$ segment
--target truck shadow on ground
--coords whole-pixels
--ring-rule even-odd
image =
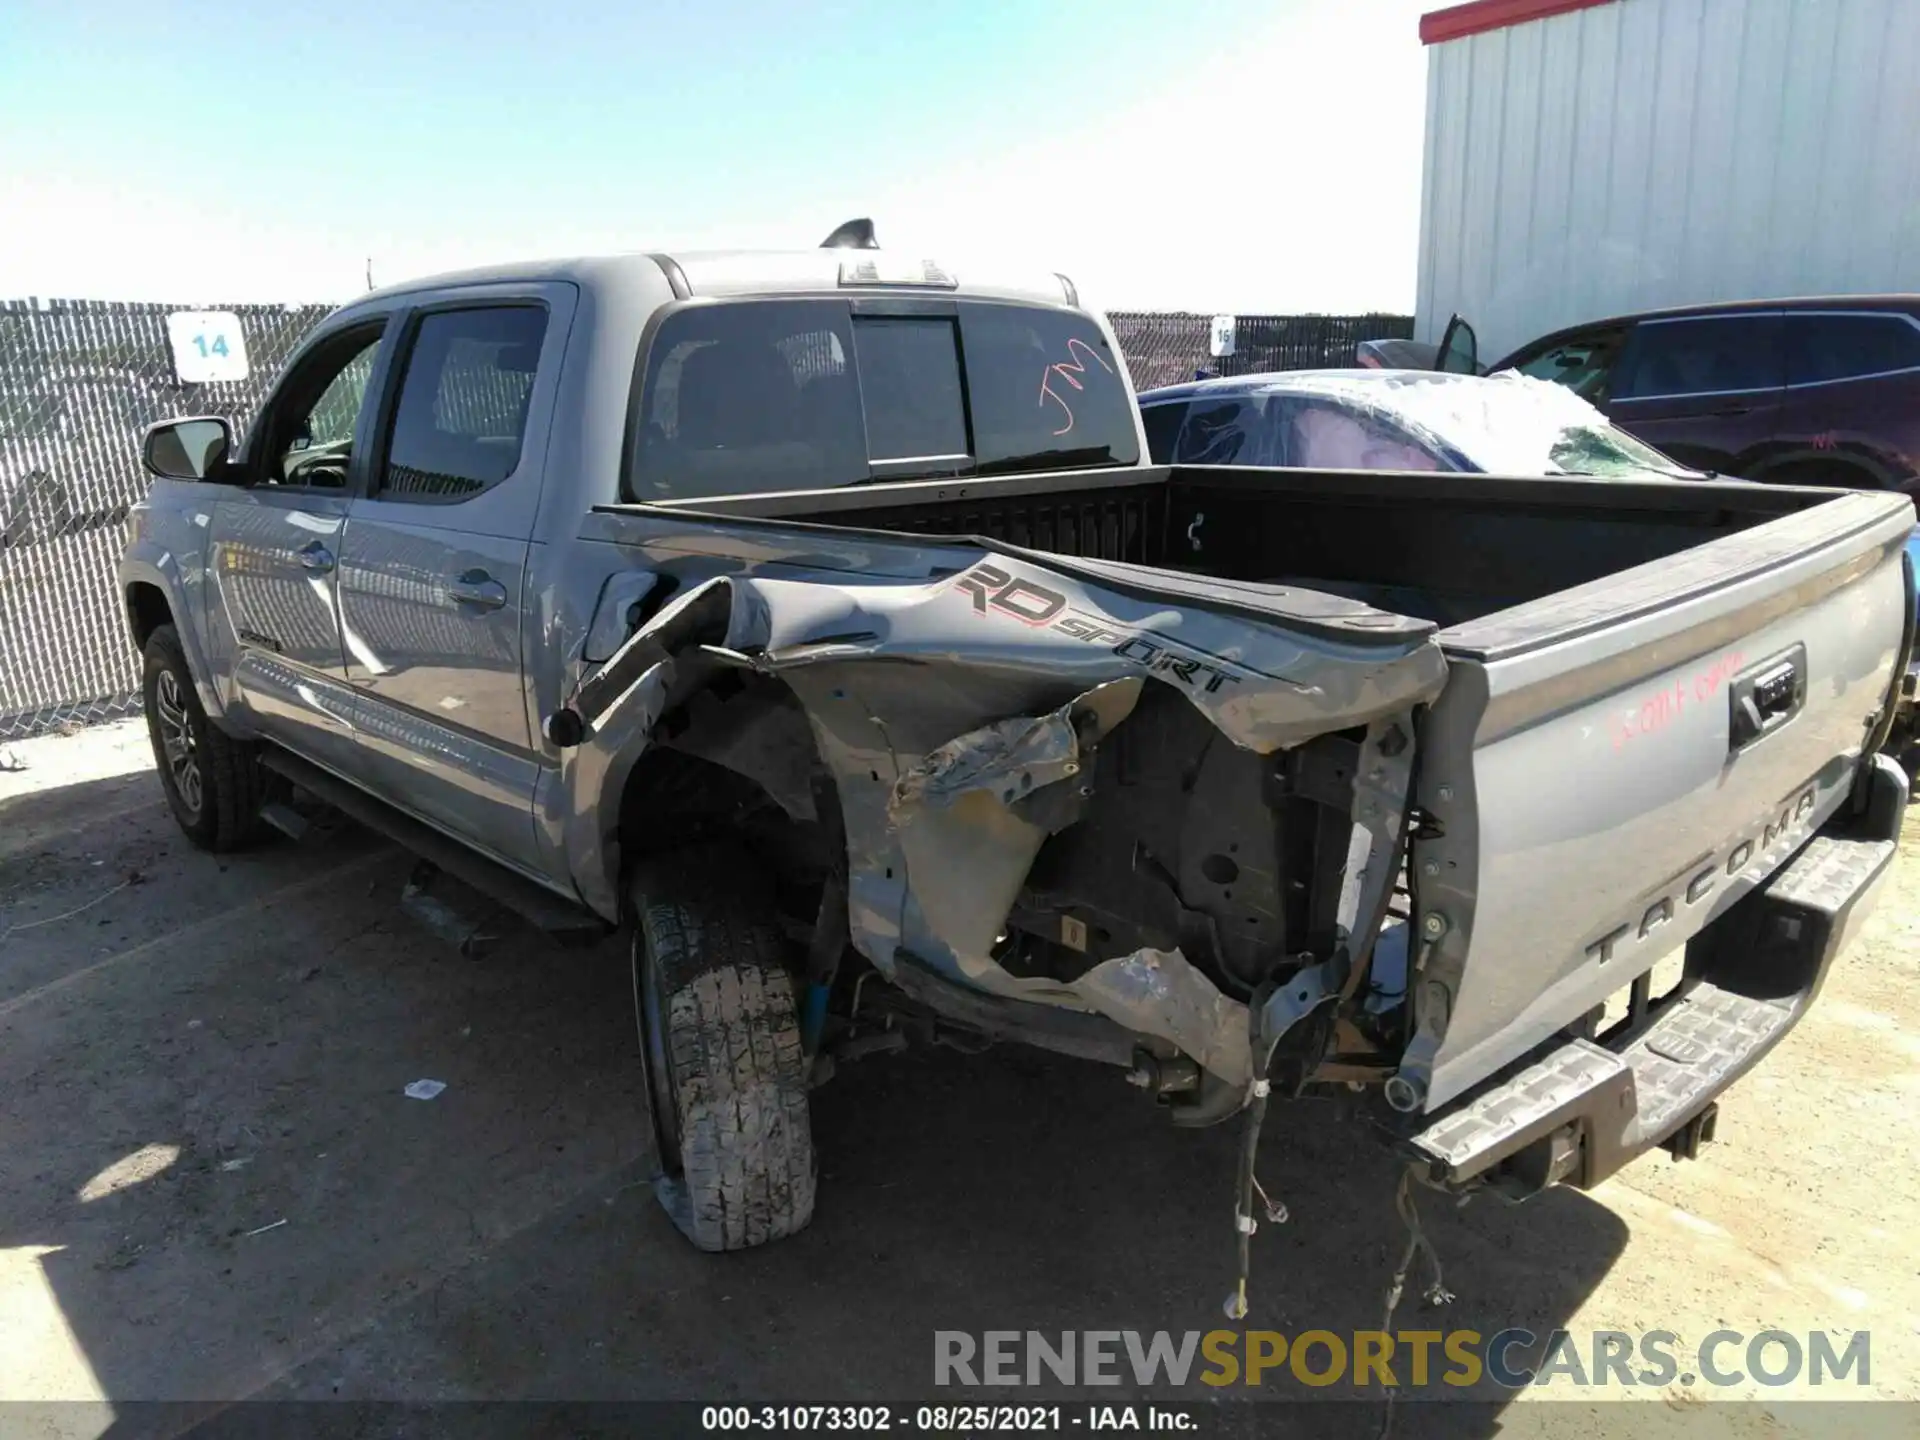
[[[0,902],[23,921],[64,910],[130,867],[144,878],[76,920],[16,934],[0,948],[0,1298],[29,1318],[8,1385],[36,1395],[97,1395],[116,1404],[115,1435],[233,1422],[230,1401],[267,1400],[1127,1401],[1136,1388],[938,1391],[935,1331],[1218,1330],[1233,1271],[1233,1127],[1176,1131],[1113,1070],[1003,1046],[981,1056],[925,1051],[849,1064],[814,1100],[822,1186],[814,1225],[766,1250],[715,1258],[687,1247],[651,1199],[626,960],[619,944],[567,953],[520,934],[473,961],[424,934],[394,905],[409,859],[352,826],[221,862],[178,840],[148,776],[145,806],[124,779],[66,788],[0,865]],[[1343,1334],[1376,1328],[1405,1237],[1391,1203],[1399,1168],[1336,1104],[1306,1099],[1278,1107],[1268,1124],[1260,1177],[1292,1217],[1256,1235],[1250,1327]],[[1551,1330],[1574,1313],[1625,1245],[1625,1225],[1584,1195],[1554,1192],[1525,1206],[1423,1204],[1455,1304],[1424,1309],[1418,1270],[1396,1319],[1398,1329]],[[1494,1407],[1422,1405],[1418,1434],[1491,1434]],[[1186,1386],[1177,1398],[1207,1405],[1317,1394],[1271,1373],[1264,1388]],[[1375,1405],[1316,1405],[1333,1433],[1372,1433]],[[420,1077],[448,1086],[426,1103],[402,1094]],[[485,1416],[465,1410],[451,1427],[470,1435]]]

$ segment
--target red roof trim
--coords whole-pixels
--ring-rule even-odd
[[[1470,0],[1468,2],[1421,16],[1419,31],[1421,43],[1431,45],[1604,4],[1615,3],[1615,0]]]

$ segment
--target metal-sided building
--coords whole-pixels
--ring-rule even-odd
[[[1576,322],[1669,305],[1815,294],[1920,291],[1920,0],[1481,0],[1424,15],[1420,33],[1429,57],[1416,336],[1436,341],[1454,311],[1473,321],[1486,363],[1542,333]]]

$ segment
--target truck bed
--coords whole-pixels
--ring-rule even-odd
[[[1063,557],[1120,562],[1238,581],[1311,588],[1445,626],[1458,626],[1832,502],[1836,492],[1802,487],[1220,467],[1178,465],[965,482],[937,481],[687,502],[686,508],[717,515],[787,520],[933,536],[977,537]],[[1465,633],[1469,648],[1518,633],[1507,625]],[[1841,517],[1825,515],[1797,537],[1827,530]]]
[[[1173,467],[937,481],[606,509],[599,532],[663,565],[736,566],[837,592],[790,635],[831,634],[835,675],[888,654],[918,667],[913,679],[860,681],[859,703],[887,727],[887,762],[903,765],[991,719],[1041,710],[1005,679],[1010,666],[1092,676],[1094,658],[1050,631],[1111,642],[1098,655],[1167,662],[1163,642],[1186,646],[1177,686],[1153,686],[1114,743],[1185,765],[1155,809],[1134,797],[1123,758],[1093,778],[1093,823],[1040,832],[1001,886],[1015,897],[1010,924],[1079,949],[1014,980],[1035,992],[1147,949],[1184,950],[1226,996],[1248,997],[1273,946],[1325,954],[1371,915],[1361,877],[1384,908],[1381,855],[1405,867],[1407,920],[1421,927],[1397,978],[1411,1002],[1397,1074],[1406,1108],[1430,1112],[1558,1043],[1761,886],[1851,802],[1914,610],[1902,552],[1914,515],[1904,497],[1745,484]],[[915,884],[882,948],[915,926],[947,976],[992,989],[1007,979],[985,955],[1000,916],[971,913],[902,850]],[[1071,625],[986,595],[981,576],[1066,603]],[[1195,663],[1246,675],[1240,711],[1193,687]],[[1170,857],[1157,871],[1172,899],[1156,913],[1140,880],[1142,854]],[[938,699],[966,694],[971,724],[935,720]],[[1223,758],[1198,710],[1240,748]],[[894,834],[898,813],[873,814],[874,834]],[[1417,737],[1412,755],[1395,748],[1401,724]],[[1370,800],[1354,767],[1381,778]],[[804,698],[818,728],[828,701]]]

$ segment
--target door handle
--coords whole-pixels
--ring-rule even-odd
[[[1735,753],[1793,718],[1804,705],[1807,689],[1805,647],[1797,643],[1786,653],[1766,661],[1735,678],[1730,684],[1729,748]]]
[[[303,568],[318,575],[333,572],[336,563],[333,555],[320,541],[312,541],[299,549],[296,553]]]
[[[506,588],[483,570],[473,569],[463,573],[448,585],[448,596],[456,603],[487,610],[501,609],[508,601]]]

